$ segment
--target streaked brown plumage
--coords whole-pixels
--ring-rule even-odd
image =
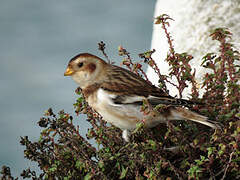
[[[187,100],[173,98],[160,89],[150,84],[145,80],[133,73],[123,68],[113,65],[107,63],[98,57],[87,53],[83,53],[78,55],[71,59],[64,75],[67,76],[71,76],[81,88],[86,99],[89,105],[94,109],[108,122],[122,129],[123,131],[123,138],[128,142],[128,131],[132,130],[136,127],[136,123],[140,122],[144,119],[146,127],[152,127],[157,125],[157,124],[166,122],[169,120],[189,120],[204,124],[213,128],[217,128],[216,123],[208,120],[207,117],[200,115],[182,107],[194,103]],[[169,105],[165,112],[153,111],[146,115],[144,115],[140,110],[144,99],[153,107],[159,104]]]

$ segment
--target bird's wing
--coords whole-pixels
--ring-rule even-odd
[[[117,95],[111,96],[113,103],[118,104],[128,104],[139,105],[143,105],[143,100],[147,100],[149,104],[150,104],[154,107],[161,104],[165,105],[176,106],[188,106],[196,104],[197,103],[188,100],[182,99],[177,99],[170,96],[166,97],[167,96],[158,96],[158,97],[150,95],[147,98],[143,96],[128,94],[130,95]]]
[[[150,95],[147,99],[150,104],[154,106],[161,104],[176,106],[188,106],[196,104],[201,104],[199,103],[183,99],[179,99],[171,97],[155,96]]]
[[[155,94],[161,96],[170,96],[161,89],[156,87],[134,73],[123,68],[116,66],[110,66],[112,67],[107,70],[109,72],[105,73],[108,74],[104,80],[101,84],[101,87],[111,92],[113,92],[124,95],[129,95],[129,94],[133,95],[137,95],[147,97],[151,94]]]
[[[107,76],[110,78],[107,78],[101,83],[100,88],[106,91],[111,95],[112,93],[111,98],[115,104],[131,104],[140,105],[142,104],[144,99],[148,100],[148,102],[154,106],[161,104],[177,106],[188,106],[196,103],[187,100],[181,99],[177,99],[169,95],[162,90],[163,89],[158,88],[132,72],[120,67],[116,66],[112,66],[112,67],[109,72],[112,76]]]

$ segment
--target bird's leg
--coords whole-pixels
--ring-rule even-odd
[[[129,142],[129,140],[130,132],[126,129],[125,128],[122,132],[122,136],[125,141],[128,142]]]

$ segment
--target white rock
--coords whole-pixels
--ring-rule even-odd
[[[235,46],[239,49],[240,45],[240,0],[204,0],[198,1],[190,0],[180,0],[182,1],[170,0],[166,1],[162,0],[158,0],[156,4],[154,18],[162,14],[168,14],[175,21],[171,21],[168,29],[174,40],[173,44],[176,52],[181,53],[186,52],[194,57],[191,64],[197,70],[196,75],[197,81],[201,83],[202,78],[206,71],[204,68],[200,67],[202,57],[209,52],[215,52],[218,46],[218,42],[213,40],[209,37],[211,29],[212,30],[219,27],[227,27],[233,34],[233,41]],[[162,74],[169,74],[169,65],[163,60],[166,58],[169,48],[166,37],[163,30],[160,25],[155,25],[154,23],[153,28],[152,45],[151,49],[157,49],[153,56],[160,68]],[[158,85],[158,77],[151,68],[148,68],[147,73],[148,76],[154,84]],[[167,85],[171,95],[179,95],[177,89],[170,85]],[[189,87],[184,92],[183,96],[187,97],[191,90]]]

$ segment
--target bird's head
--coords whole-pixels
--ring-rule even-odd
[[[105,67],[105,66],[109,65],[107,63],[98,57],[87,53],[82,53],[72,58],[69,62],[66,70],[64,74],[64,76],[72,76],[73,80],[83,89],[88,86],[97,82],[99,78],[103,75]]]

